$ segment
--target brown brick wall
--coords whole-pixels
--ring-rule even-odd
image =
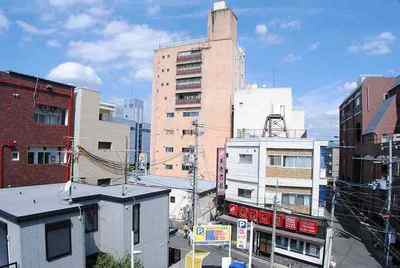
[[[4,154],[4,186],[23,186],[41,184],[64,182],[66,173],[66,167],[61,165],[28,165],[27,161],[28,147],[33,146],[64,147],[64,138],[69,135],[67,126],[57,126],[41,125],[34,122],[33,117],[34,108],[33,95],[35,84],[35,80],[18,77],[0,72],[0,122],[1,126],[0,137],[0,142],[5,142],[14,139],[17,143],[17,149],[20,155],[20,161],[11,161],[11,150],[5,147]],[[68,109],[68,105],[73,88],[40,80],[37,87],[38,95],[36,103]],[[70,133],[73,133],[73,111],[68,111],[68,115],[72,117],[72,121]],[[45,87],[49,84],[52,84],[52,91]],[[20,94],[16,98],[15,94]]]

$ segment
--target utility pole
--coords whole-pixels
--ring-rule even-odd
[[[272,242],[271,253],[270,264],[270,268],[273,268],[274,266],[274,258],[276,239],[276,226],[277,208],[277,197],[278,179],[276,182],[274,199],[273,208],[273,217]]]
[[[199,133],[199,124],[197,119],[195,119],[192,124],[194,126],[195,144],[194,148],[193,149],[193,162],[192,167],[193,175],[192,188],[193,186],[192,193],[192,246],[192,268],[194,268],[195,262],[195,229],[197,226],[197,172],[198,166],[197,168],[198,162],[198,147],[199,141],[198,143]]]
[[[334,219],[335,206],[336,198],[336,177],[334,177],[333,180],[333,185],[332,190],[333,192],[331,204],[330,221],[330,226],[331,230],[327,230],[327,234],[330,234],[326,236],[327,240],[328,240],[326,244],[327,245],[326,256],[324,262],[324,268],[329,268],[331,260],[333,243],[333,232],[332,234]]]
[[[128,139],[126,135],[125,137],[125,151],[124,166],[123,164],[124,169],[123,173],[124,177],[124,185],[122,187],[122,196],[125,196],[126,192],[126,186],[128,182]]]
[[[333,186],[332,188],[333,192],[331,206],[330,225],[332,227],[333,227],[334,217],[335,208],[336,194],[336,177],[334,177],[333,180]]]
[[[388,174],[388,178],[387,183],[388,187],[387,202],[387,210],[386,212],[387,214],[385,218],[385,267],[390,267],[390,245],[391,241],[390,236],[390,222],[391,214],[392,192],[392,178],[393,174],[392,174],[393,152],[393,136],[389,136],[389,153]]]

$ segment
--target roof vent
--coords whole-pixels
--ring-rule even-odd
[[[227,9],[227,6],[225,1],[215,1],[213,7],[213,9],[214,11]]]

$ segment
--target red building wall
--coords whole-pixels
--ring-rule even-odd
[[[4,187],[11,187],[53,183],[66,182],[68,175],[68,170],[66,165],[38,165],[28,164],[28,147],[64,147],[66,137],[73,135],[73,123],[74,114],[73,109],[74,87],[45,80],[39,79],[36,88],[36,99],[34,95],[36,82],[36,78],[14,73],[8,73],[0,72],[0,143],[12,140],[16,141],[16,150],[19,151],[19,161],[12,161],[11,154],[11,148],[4,148],[4,152],[2,162],[3,174],[0,174]],[[68,126],[59,126],[40,124],[35,122],[33,117],[35,108],[39,104],[47,105],[65,109],[67,110]]]

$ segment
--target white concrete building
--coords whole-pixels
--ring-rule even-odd
[[[75,119],[74,136],[75,150],[78,150],[78,145],[86,151],[79,151],[77,160],[74,164],[74,179],[83,181],[93,184],[113,182],[122,182],[123,173],[123,164],[126,147],[126,137],[129,145],[129,126],[124,124],[113,121],[113,115],[115,111],[115,105],[101,102],[99,92],[81,88],[76,91],[75,106]]]
[[[320,163],[321,153],[320,151],[322,146],[328,146],[327,142],[303,138],[292,138],[268,137],[266,138],[233,138],[227,145],[227,174],[226,181],[227,185],[226,198],[244,203],[255,204],[261,207],[268,207],[272,206],[275,194],[277,197],[277,201],[279,205],[293,212],[315,216],[323,216],[324,209],[319,207],[319,191],[320,185],[327,185],[326,178],[321,177],[321,168]]]
[[[255,84],[244,89],[235,92],[234,109],[234,137],[243,137],[260,136],[262,135],[266,120],[269,115],[281,115],[285,121],[287,137],[292,138],[302,137],[305,133],[304,120],[304,110],[293,109],[292,88],[273,88],[259,87]]]

